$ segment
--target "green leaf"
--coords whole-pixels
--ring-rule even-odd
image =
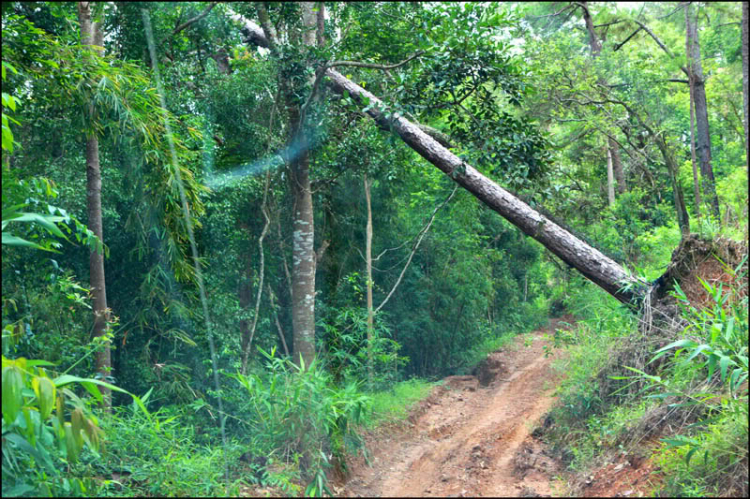
[[[721,378],[722,382],[726,380],[727,370],[729,365],[737,365],[734,361],[727,356],[721,355],[720,357],[719,366],[720,364]]]
[[[23,376],[19,368],[13,365],[2,368],[2,414],[6,424],[9,425],[13,423],[23,404],[23,398],[22,391],[24,387]]]
[[[685,460],[687,466],[689,466],[690,460],[693,455],[699,449],[698,447],[694,447],[690,449],[686,455]]]
[[[23,495],[28,492],[36,491],[36,488],[24,482],[18,483],[15,486],[8,490],[3,489],[3,495],[7,497],[18,497]]]
[[[711,350],[711,346],[707,344],[701,344],[695,349],[693,351],[689,357],[687,358],[685,362],[688,362],[694,358],[699,354],[705,350]]]
[[[59,253],[60,252],[50,248],[46,248],[40,245],[26,240],[18,237],[6,232],[2,232],[2,244],[12,246],[24,246],[51,252]]]
[[[66,240],[67,242],[67,238],[63,233],[55,224],[55,223],[64,221],[64,217],[47,215],[43,215],[36,213],[21,213],[19,217],[14,218],[12,222],[35,222],[41,225],[51,233]]]
[[[114,391],[126,394],[132,397],[137,406],[139,407],[149,420],[151,420],[151,415],[139,397],[123,389],[109,383],[104,382],[100,380],[88,378],[81,378],[76,376],[64,374],[52,380],[57,388],[73,383],[81,383],[84,388],[88,389],[85,383],[99,385]]]
[[[50,416],[55,405],[56,388],[49,378],[36,376],[32,381],[32,386],[37,398],[41,420],[45,421]]]
[[[669,439],[663,438],[665,439],[661,439],[661,441],[666,443],[671,446],[676,447],[682,446],[689,445],[692,443],[690,442],[685,440],[679,439]]]

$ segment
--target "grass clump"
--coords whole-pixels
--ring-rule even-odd
[[[194,426],[185,424],[184,410],[172,405],[151,413],[151,420],[139,412],[123,407],[117,408],[115,413],[101,417],[101,426],[106,436],[103,458],[90,454],[83,456],[78,472],[93,477],[99,486],[94,495],[131,497],[144,496],[174,496],[181,497],[204,496],[221,496],[238,493],[237,481],[227,489],[224,480],[224,455],[220,445],[204,446],[195,443],[196,438]],[[241,451],[236,443],[231,443],[227,450],[228,457],[236,461]]]
[[[365,426],[372,427],[388,422],[394,422],[401,421],[407,418],[410,409],[414,404],[427,397],[436,383],[416,378],[396,383],[390,389],[376,392],[371,395],[372,405],[372,409]]]

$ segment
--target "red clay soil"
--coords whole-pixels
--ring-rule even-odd
[[[621,456],[619,459],[598,469],[585,479],[574,495],[585,497],[639,497],[650,496],[652,492],[659,484],[663,477],[658,473],[659,469],[654,464],[651,459],[646,459]]]
[[[553,350],[553,355],[546,357],[544,333],[552,333],[564,318],[552,320],[548,328],[520,336],[509,347],[493,353],[478,370],[478,376],[451,376],[413,411],[410,423],[404,428],[390,427],[370,436],[371,467],[361,457],[350,464],[349,478],[343,483],[334,484],[335,494],[342,496],[466,496],[550,496],[552,477],[559,473],[558,465],[541,443],[529,434],[533,427],[556,401],[552,394],[559,380],[550,367],[553,357],[561,352]]]

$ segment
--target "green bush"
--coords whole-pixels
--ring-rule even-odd
[[[285,359],[276,358],[274,349],[269,353],[258,349],[267,359],[265,372],[244,376],[240,374],[231,375],[246,391],[246,403],[240,407],[241,417],[249,425],[253,438],[252,458],[261,456],[279,459],[298,471],[301,478],[309,483],[305,493],[315,495],[329,492],[325,471],[334,464],[344,466],[344,453],[362,447],[362,441],[356,429],[369,409],[370,399],[360,392],[360,383],[350,382],[340,387],[336,386],[327,370],[316,360],[309,366],[298,366]]]
[[[185,409],[178,409],[173,406],[160,408],[149,418],[124,406],[100,421],[107,436],[104,460],[89,453],[84,459],[90,468],[87,472],[106,479],[100,481],[97,495],[135,496],[222,496],[230,492],[225,489],[223,453],[219,445],[200,446],[195,443],[195,427],[184,423]],[[235,443],[230,443],[226,454],[233,462],[237,462],[242,449]]]

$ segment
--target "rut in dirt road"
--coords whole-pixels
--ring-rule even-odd
[[[553,356],[545,357],[543,332],[553,332],[561,319],[551,321],[547,329],[520,336],[507,348],[491,354],[479,369],[478,376],[453,376],[445,379],[444,385],[436,389],[412,417],[413,426],[395,435],[378,437],[372,448],[371,467],[356,462],[344,487],[344,494],[350,496],[509,496],[550,494],[550,479],[557,465],[545,452],[543,446],[529,435],[531,428],[550,408],[554,401],[552,393],[558,381],[550,367]]]

